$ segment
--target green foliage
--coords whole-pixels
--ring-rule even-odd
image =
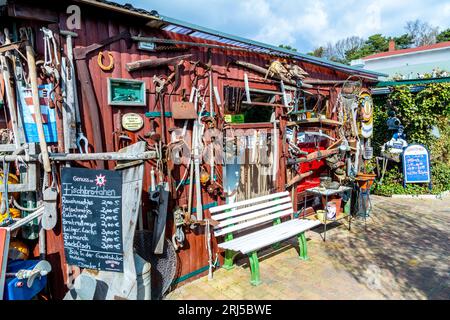
[[[306,54],[317,57],[322,57],[324,56],[325,48],[321,46],[317,48],[313,51]]]
[[[405,127],[408,143],[419,143],[424,145],[430,150],[432,173],[432,193],[439,193],[445,190],[450,190],[450,84],[446,83],[428,84],[425,89],[417,93],[411,93],[408,86],[394,87],[393,91],[387,98],[374,97],[375,108],[374,117],[374,134],[372,144],[375,154],[380,154],[381,145],[391,138],[392,132],[388,131],[386,123],[388,116],[389,107],[395,110],[397,116]],[[408,184],[404,190],[401,164],[395,165],[391,163],[391,167],[386,173],[382,184],[376,183],[374,190],[376,194],[388,196],[395,194],[423,194],[430,193],[427,186],[423,184]],[[440,135],[439,139],[430,134],[432,126],[438,127]]]
[[[423,144],[430,148],[434,142],[435,138],[430,135],[431,127],[439,124],[441,119],[450,115],[450,84],[445,83],[428,84],[426,88],[418,93],[411,93],[408,86],[403,86],[395,87],[389,98],[390,98],[397,114],[405,127],[405,133],[407,134],[408,140]]]
[[[437,35],[436,38],[437,42],[441,42],[450,41],[450,28],[448,28]]]
[[[439,33],[439,28],[417,19],[414,21],[408,21],[405,26],[407,33],[394,37],[387,37],[381,34],[374,34],[364,41],[362,38],[354,36],[339,40],[333,44],[329,43],[325,46],[318,47],[313,51],[307,54],[320,57],[350,65],[350,60],[355,60],[373,54],[387,51],[389,46],[389,41],[394,40],[397,49],[403,49],[432,44],[436,42],[450,41],[450,28]]]
[[[396,49],[403,49],[410,48],[414,41],[414,40],[413,36],[406,33],[398,37],[394,37],[393,40],[394,40],[396,45]]]
[[[431,157],[433,162],[438,163],[442,163],[446,164],[450,166],[450,122],[448,116],[439,120],[436,126],[438,128],[441,138],[439,139],[435,139],[435,142],[431,146],[430,151]]]
[[[282,44],[278,46],[278,47],[289,50],[296,52],[297,52],[297,49],[292,47],[288,45],[284,45]]]
[[[356,59],[376,53],[383,52],[388,50],[389,40],[381,34],[374,34],[367,39],[362,47],[356,50],[350,51],[347,52],[346,59],[349,61]]]
[[[429,192],[428,186],[416,184],[407,184],[405,189],[403,186],[403,179],[401,171],[397,168],[393,168],[390,170],[386,171],[382,184],[378,181],[376,181],[374,187],[373,192],[378,195],[387,196],[391,196],[394,194],[406,194],[411,195],[428,194]]]
[[[391,196],[394,194],[406,194],[411,195],[430,194],[437,194],[450,189],[450,165],[442,163],[437,163],[431,167],[432,175],[432,191],[429,190],[428,185],[422,184],[407,184],[405,188],[403,188],[403,177],[400,168],[394,167],[387,171],[386,172],[381,185],[379,181],[376,181],[373,190],[374,194],[385,196]]]
[[[386,99],[381,96],[373,96],[374,105],[375,105],[373,117],[374,124],[373,125],[374,129],[372,141],[372,146],[374,149],[374,154],[381,154],[381,146],[393,136],[388,130],[387,122],[388,116],[386,108],[385,109]]]
[[[450,166],[448,163],[438,162],[432,166],[432,178],[433,190],[434,190],[438,193],[442,192],[443,191],[450,190]]]

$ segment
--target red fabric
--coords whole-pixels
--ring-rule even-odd
[[[320,182],[320,177],[323,172],[327,170],[325,159],[321,159],[319,160],[314,160],[309,162],[301,163],[299,167],[298,173],[304,173],[312,170],[313,174],[300,182],[297,186],[297,191],[298,193],[302,192],[307,189],[319,186]],[[312,143],[299,143],[298,145],[301,150],[309,153],[314,152],[320,150],[326,150],[326,141],[324,141],[317,147]]]

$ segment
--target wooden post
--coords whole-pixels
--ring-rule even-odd
[[[47,145],[43,128],[42,118],[39,100],[39,96],[37,80],[37,76],[35,59],[33,51],[31,46],[27,41],[26,46],[26,53],[31,84],[33,104],[34,106],[35,119],[36,123],[43,162],[45,172],[51,172],[51,167],[47,147]]]

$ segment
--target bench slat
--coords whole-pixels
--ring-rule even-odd
[[[266,231],[259,234],[255,233],[249,234],[245,242],[241,241],[234,243],[233,240],[219,244],[219,247],[226,249],[230,249],[235,251],[239,251],[245,254],[249,252],[255,251],[267,246],[290,238],[314,227],[321,223],[318,221],[308,220],[307,223],[300,221],[296,223],[290,223],[296,220],[292,220],[276,226],[262,230],[260,231]],[[283,227],[274,228],[281,225]],[[241,238],[235,239],[240,240]]]
[[[289,196],[289,192],[285,191],[286,192],[281,192],[267,195],[251,199],[236,202],[223,205],[210,208],[209,209],[211,214],[219,212],[238,207],[269,200],[282,197]]]
[[[229,225],[244,221],[250,220],[264,215],[271,214],[287,209],[292,208],[292,205],[289,200],[289,203],[287,203],[268,208],[268,209],[261,210],[247,214],[239,216],[239,217],[232,218],[221,221],[220,224],[214,228],[219,229]]]
[[[291,208],[286,210],[273,214],[241,223],[240,224],[224,228],[214,233],[215,237],[219,236],[238,230],[250,227],[268,221],[288,215],[293,213],[293,209]]]
[[[302,225],[308,223],[303,220],[299,220],[302,222],[296,222],[300,219],[290,220],[273,226],[269,226],[265,228],[249,234],[244,235],[222,243],[218,244],[219,247],[227,248],[230,247],[238,247],[244,243],[266,237],[268,233],[273,232],[281,232],[285,228],[290,226],[294,228],[298,226],[298,225]],[[270,230],[267,229],[272,229]]]
[[[255,251],[272,244],[275,243],[288,239],[297,235],[302,232],[306,231],[315,226],[316,225],[312,225],[309,227],[304,226],[303,228],[299,228],[292,230],[287,231],[276,235],[275,237],[271,237],[271,239],[270,243],[267,243],[267,241],[263,242],[255,243],[250,243],[248,247],[243,248],[240,250],[243,254],[247,254],[249,252]],[[320,222],[317,223],[320,224]]]
[[[284,203],[280,205],[271,206],[271,207],[262,210],[258,210],[231,218],[220,221],[220,223],[216,226],[216,230],[217,229],[233,224],[253,219],[261,216],[270,214],[274,214],[282,210],[292,208],[292,205],[290,201],[288,203]]]
[[[285,197],[281,199],[276,199],[272,201],[266,202],[252,206],[239,209],[232,209],[233,211],[226,212],[214,215],[211,217],[215,220],[218,221],[239,215],[271,207],[281,204],[286,203],[291,201],[290,197]]]

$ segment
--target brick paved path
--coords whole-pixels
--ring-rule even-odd
[[[236,268],[230,271],[219,269],[214,274],[214,279],[209,281],[204,277],[175,289],[167,295],[166,299],[352,299],[450,299],[450,197],[440,200],[404,199],[396,199],[373,196],[374,212],[372,216],[367,222],[367,228],[365,232],[362,221],[354,221],[350,233],[342,223],[327,232],[327,242],[323,242],[318,233],[320,229],[308,232],[308,248],[310,260],[305,262],[298,259],[296,242],[292,239],[284,243],[278,251],[270,249],[260,255],[260,270],[263,283],[256,287],[249,284],[248,259],[240,259]]]

